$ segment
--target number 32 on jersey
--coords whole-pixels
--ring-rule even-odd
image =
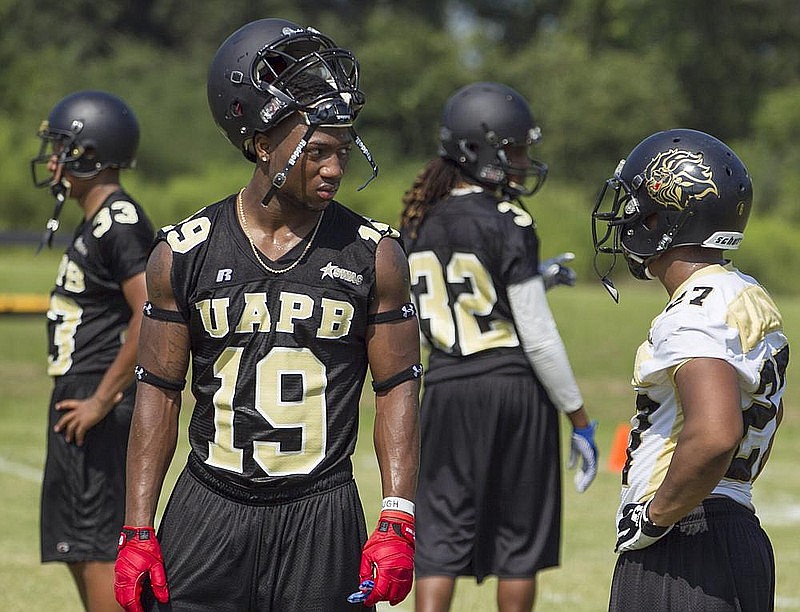
[[[442,265],[433,251],[420,251],[409,255],[412,284],[420,318],[429,324],[431,343],[438,349],[450,354],[470,355],[487,349],[519,346],[519,340],[513,325],[510,321],[490,317],[497,301],[497,293],[489,272],[474,253],[454,252],[446,265]],[[419,286],[425,287],[423,291],[418,291]]]

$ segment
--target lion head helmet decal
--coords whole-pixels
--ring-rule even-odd
[[[651,159],[643,173],[644,182],[649,196],[654,200],[668,207],[672,207],[682,210],[693,200],[699,200],[710,194],[719,196],[719,189],[714,181],[711,167],[704,162],[703,153],[693,153],[679,148],[661,152]]]

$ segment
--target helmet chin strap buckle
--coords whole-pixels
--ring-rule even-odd
[[[615,287],[609,277],[605,276],[601,278],[601,282],[603,286],[615,302],[615,303],[619,303],[619,291]]]

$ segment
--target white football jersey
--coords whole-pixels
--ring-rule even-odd
[[[789,351],[781,316],[769,295],[754,279],[729,266],[711,265],[696,272],[677,289],[665,309],[653,320],[647,339],[637,350],[632,383],[637,393],[636,409],[628,446],[628,456],[622,475],[621,504],[616,516],[619,523],[622,506],[650,499],[663,481],[672,458],[683,423],[683,414],[674,379],[677,369],[692,358],[708,357],[722,359],[731,364],[738,374],[744,425],[743,438],[725,475],[711,493],[729,497],[752,510],[752,484],[766,463],[778,423],[778,410],[785,387]]]

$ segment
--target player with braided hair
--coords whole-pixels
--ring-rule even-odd
[[[417,505],[416,605],[419,612],[448,610],[457,576],[499,576],[497,597],[499,610],[522,610],[534,607],[537,572],[559,563],[561,485],[558,411],[566,413],[572,426],[570,465],[582,461],[574,482],[581,493],[589,487],[597,472],[597,449],[594,439],[595,424],[590,421],[546,299],[544,275],[539,265],[539,244],[532,219],[519,200],[536,192],[546,176],[547,167],[530,156],[529,149],[541,136],[527,103],[517,91],[498,83],[475,83],[458,90],[446,104],[442,120],[439,155],[427,164],[405,195],[401,229],[409,255],[412,291],[419,309],[421,331],[431,350],[421,411],[421,458]]]

